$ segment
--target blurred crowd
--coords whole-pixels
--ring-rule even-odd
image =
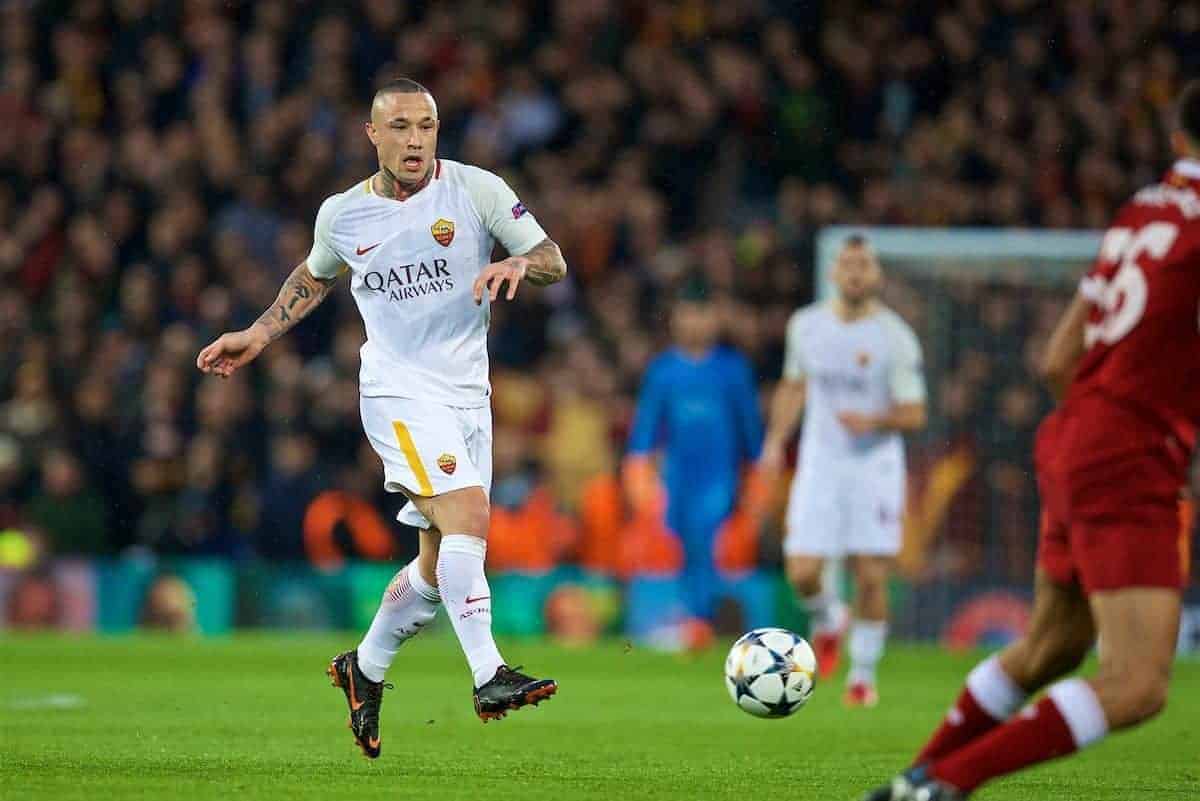
[[[381,497],[381,467],[360,433],[356,380],[362,327],[345,289],[232,380],[201,379],[194,354],[217,333],[252,323],[310,247],[313,217],[321,200],[374,172],[374,153],[361,129],[374,84],[404,74],[432,88],[441,112],[441,154],[501,172],[566,253],[571,279],[494,308],[492,339],[497,461],[495,503],[514,530],[546,525],[550,552],[515,559],[582,559],[587,529],[619,522],[624,507],[615,480],[642,369],[667,340],[666,301],[684,276],[700,272],[713,289],[727,339],[752,359],[765,391],[778,375],[789,312],[813,297],[813,233],[828,223],[1069,227],[1102,227],[1121,199],[1167,166],[1163,132],[1173,91],[1200,68],[1200,3],[967,0],[958,3],[554,0],[514,2],[50,1],[0,4],[0,448],[0,527],[28,526],[60,553],[105,554],[140,545],[161,553],[280,557],[401,554],[415,543],[394,533],[397,498]],[[995,446],[1014,470],[1040,402],[1019,358],[1001,380],[942,387],[933,413],[973,424],[999,413]],[[1013,296],[1006,305],[976,298],[963,324],[985,339],[990,326],[1023,326],[1036,314]],[[986,359],[966,372],[997,369]]]

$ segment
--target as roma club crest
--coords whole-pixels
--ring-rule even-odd
[[[871,358],[869,353],[865,352],[859,352],[855,360],[860,368],[865,368],[870,364]]]
[[[449,246],[453,240],[455,232],[455,223],[440,217],[431,227],[431,232],[434,239],[440,244],[445,247]]]
[[[442,455],[438,457],[437,464],[442,471],[448,475],[451,475],[455,472],[457,464],[455,456],[444,452]]]

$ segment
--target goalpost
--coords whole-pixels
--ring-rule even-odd
[[[1028,283],[1060,284],[1064,278],[1077,277],[1097,255],[1102,232],[1089,230],[1051,231],[1020,229],[833,226],[821,229],[816,240],[816,262],[819,294],[824,299],[832,290],[829,277],[836,254],[843,241],[852,234],[864,234],[879,255],[885,267],[927,276],[957,278],[969,273],[973,279],[995,278]]]

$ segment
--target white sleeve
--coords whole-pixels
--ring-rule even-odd
[[[803,357],[802,328],[802,320],[799,312],[795,312],[789,322],[786,335],[783,374],[784,380],[795,381],[804,380],[807,372]]]
[[[893,402],[903,404],[922,403],[926,401],[927,392],[923,371],[923,358],[920,343],[912,329],[897,317],[897,330],[895,334],[889,382]]]
[[[331,228],[336,211],[338,194],[325,199],[318,211],[314,227],[314,239],[312,248],[306,260],[309,271],[316,278],[327,279],[337,277],[345,268],[344,261],[335,251],[331,235]]]
[[[515,193],[502,178],[488,171],[477,168],[468,168],[464,173],[466,186],[472,201],[489,233],[512,255],[523,255],[547,238],[547,234],[532,215],[518,199]]]

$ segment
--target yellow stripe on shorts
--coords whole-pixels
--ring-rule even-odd
[[[432,497],[433,489],[427,473],[420,459],[409,431],[403,422],[396,420],[392,424],[400,447],[406,458],[410,468],[416,477],[418,484],[417,490],[422,497]]]

